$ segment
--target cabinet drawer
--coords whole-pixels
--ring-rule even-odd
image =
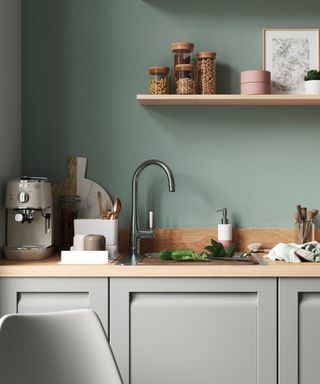
[[[0,316],[10,313],[29,313],[46,312],[67,310],[89,308],[97,313],[107,332],[108,330],[108,278],[0,278]]]

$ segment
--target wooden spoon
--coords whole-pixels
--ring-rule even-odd
[[[297,223],[300,222],[300,218],[301,219],[299,214],[297,211],[294,215],[294,218]]]
[[[97,194],[98,198],[98,202],[100,210],[100,215],[102,215],[103,211],[102,196],[102,195],[101,191],[98,191]]]
[[[116,198],[113,206],[113,212],[117,215],[119,215],[120,211],[121,213],[122,205],[121,200],[118,198]]]

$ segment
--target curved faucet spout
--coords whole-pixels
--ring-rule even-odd
[[[172,171],[171,171],[170,167],[163,162],[159,160],[147,160],[138,166],[138,167],[134,173],[132,180],[132,210],[131,215],[130,238],[130,254],[133,260],[138,261],[139,254],[138,247],[138,243],[140,238],[150,238],[154,237],[154,231],[150,229],[150,230],[143,231],[140,229],[138,213],[138,195],[138,184],[139,178],[143,170],[150,165],[156,165],[163,169],[167,176],[168,180],[168,185],[170,193],[175,191],[175,183]]]

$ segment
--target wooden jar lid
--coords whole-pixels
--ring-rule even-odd
[[[189,42],[173,42],[171,45],[171,49],[173,52],[180,51],[185,52],[183,53],[193,52],[194,48],[194,44]]]
[[[169,73],[169,68],[164,66],[153,66],[149,68],[149,74],[154,75],[158,74],[162,74],[165,75]]]
[[[198,59],[206,58],[210,58],[214,59],[216,57],[216,53],[212,51],[199,51],[197,54]]]
[[[182,70],[183,71],[194,71],[195,69],[195,65],[193,64],[179,64],[175,66],[176,71]]]

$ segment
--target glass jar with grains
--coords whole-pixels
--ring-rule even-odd
[[[181,64],[176,66],[177,76],[176,89],[176,93],[179,94],[195,94],[196,92],[195,70],[195,65],[193,64]]]
[[[197,53],[198,61],[198,82],[199,94],[216,94],[216,63],[215,59],[216,57],[216,53],[211,51],[201,51]]]
[[[149,68],[150,79],[149,82],[150,94],[153,95],[169,94],[169,68],[164,66],[155,66]]]
[[[173,52],[174,56],[173,66],[172,71],[174,86],[176,86],[177,77],[177,73],[176,66],[182,64],[192,64],[194,61],[193,52],[194,48],[194,44],[189,42],[173,42],[171,45],[171,51]]]

